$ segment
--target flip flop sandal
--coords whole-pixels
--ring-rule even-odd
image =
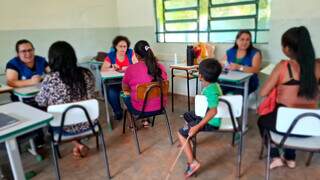
[[[89,151],[89,147],[86,146],[86,145],[82,145],[84,146],[79,147],[79,150],[81,157],[86,157],[87,156]]]
[[[82,158],[81,155],[80,151],[78,147],[74,147],[72,153],[74,159],[77,160],[81,159]]]

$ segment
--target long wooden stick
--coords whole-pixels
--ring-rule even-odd
[[[185,142],[181,148],[175,160],[171,166],[171,167],[165,179],[165,180],[169,180],[169,179],[174,168],[177,162],[177,161],[179,158],[183,150],[187,144],[190,138],[190,136],[188,136]]]

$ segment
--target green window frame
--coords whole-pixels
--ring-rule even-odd
[[[154,0],[156,24],[156,34],[157,42],[207,42],[211,41],[216,42],[233,42],[236,34],[239,30],[246,29],[252,32],[252,39],[254,43],[261,42],[267,42],[261,36],[266,36],[266,32],[268,31],[270,12],[270,0],[183,0]],[[261,15],[259,7],[260,6],[265,8]],[[179,5],[176,7],[173,5]],[[264,24],[259,22],[264,22]]]

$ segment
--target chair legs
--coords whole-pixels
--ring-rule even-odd
[[[141,154],[141,152],[138,138],[137,133],[135,122],[135,121],[132,115],[130,115],[130,124],[132,128],[133,126],[133,131],[135,138],[136,145],[138,154]]]
[[[310,152],[306,163],[306,166],[309,166],[311,162],[314,152]]]
[[[267,142],[267,154],[266,165],[265,170],[266,174],[265,179],[268,180],[269,180],[270,176],[270,167],[269,169],[270,165],[270,155],[271,147],[271,143],[268,137]]]
[[[60,151],[59,145],[54,145],[55,150],[59,159],[63,158],[62,157]]]
[[[166,118],[166,123],[168,131],[169,137],[171,144],[173,144],[173,140],[172,135],[171,128],[167,114],[165,110],[164,111]]]
[[[125,134],[126,123],[127,115],[127,110],[124,110],[124,115],[123,124],[123,128],[122,133]]]
[[[154,127],[155,117],[157,116],[153,116],[152,123],[152,127]]]
[[[54,169],[56,177],[57,180],[60,180],[61,179],[60,174],[58,161],[58,157],[56,156],[58,156],[58,152],[56,146],[55,146],[53,141],[51,141],[52,157],[53,157],[54,165]]]
[[[109,167],[108,158],[106,149],[106,145],[104,139],[103,132],[99,124],[99,133],[100,141],[102,142],[103,152],[104,157],[105,161],[106,168],[107,178],[108,180],[112,179],[111,178]]]
[[[99,135],[97,135],[95,136],[96,140],[96,147],[99,152]]]
[[[236,133],[233,133],[232,136],[232,141],[231,144],[233,148],[235,144],[235,139]]]
[[[237,165],[237,177],[240,178],[241,174],[241,168],[242,158],[242,154],[243,146],[242,148],[243,144],[243,136],[242,132],[239,132],[240,137],[238,146],[238,150]]]

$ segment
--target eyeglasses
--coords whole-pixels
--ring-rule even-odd
[[[30,53],[34,51],[34,49],[26,49],[24,50],[20,50],[19,53],[24,53],[22,54],[29,53]]]

